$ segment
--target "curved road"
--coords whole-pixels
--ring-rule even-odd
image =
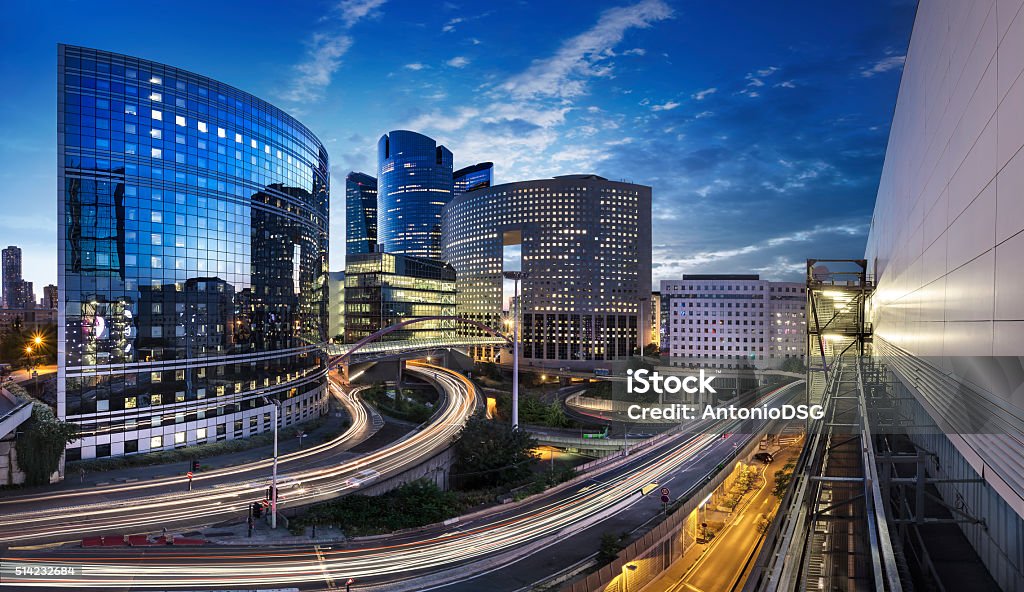
[[[733,450],[728,439],[711,432],[713,428],[734,432],[741,430],[740,421],[694,422],[699,432],[674,435],[589,479],[587,485],[561,488],[526,505],[417,534],[389,538],[366,546],[337,548],[303,545],[255,548],[158,549],[141,553],[137,550],[67,550],[46,554],[16,552],[4,560],[9,566],[27,562],[42,566],[74,564],[76,572],[72,576],[14,579],[6,567],[4,573],[10,585],[145,589],[267,587],[296,586],[311,589],[330,588],[350,577],[360,581],[360,589],[421,590],[474,577],[539,551],[630,507],[639,500],[639,488],[654,481],[662,482],[701,461],[715,463]],[[778,405],[791,398],[793,383],[764,396],[757,404]],[[474,590],[487,583],[482,580],[472,584]],[[469,564],[486,557],[495,561]],[[429,575],[428,581],[409,579]]]
[[[0,545],[23,545],[69,541],[101,534],[149,533],[165,528],[172,530],[214,524],[233,518],[240,519],[247,515],[249,503],[263,498],[269,480],[268,469],[272,461],[264,460],[244,467],[233,467],[200,474],[195,482],[206,480],[209,485],[190,492],[181,491],[181,477],[155,481],[173,481],[175,491],[152,494],[154,483],[128,484],[108,487],[90,496],[90,503],[77,503],[85,492],[62,492],[57,494],[0,500]],[[332,498],[421,462],[446,447],[473,411],[474,395],[471,384],[459,375],[440,368],[409,364],[408,370],[436,383],[447,391],[446,404],[425,427],[377,451],[315,468],[282,467],[279,460],[279,478],[287,476],[292,486],[280,485],[279,507],[302,505]],[[354,405],[353,429],[366,426],[370,411],[362,405]],[[321,446],[290,454],[290,461],[313,460],[325,450]],[[158,483],[156,488],[166,488],[169,483]],[[44,507],[19,511],[26,506]],[[261,468],[258,475],[251,474]]]

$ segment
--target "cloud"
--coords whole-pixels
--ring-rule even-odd
[[[780,70],[775,66],[769,66],[769,67],[757,70],[756,72],[749,72],[744,77],[747,82],[746,88],[738,92],[751,98],[755,98],[760,96],[760,92],[755,89],[766,86],[763,78],[770,76]]]
[[[878,61],[868,68],[863,68],[860,73],[862,77],[869,78],[873,77],[878,74],[884,73],[889,71],[902,69],[906,59],[905,55],[887,56]]]
[[[660,104],[651,105],[650,109],[653,111],[665,111],[672,110],[680,106],[682,104],[677,102],[671,101],[667,101],[666,103]]]
[[[360,20],[370,15],[386,2],[386,0],[342,0],[338,5],[342,19],[346,27],[350,27]]]
[[[784,81],[774,85],[775,87],[786,88],[795,88],[796,86],[794,82],[792,81]]]
[[[718,89],[715,87],[711,87],[706,89],[698,91],[692,95],[692,98],[699,101],[704,100],[708,96],[717,92]]]
[[[500,88],[514,97],[521,99],[548,97],[569,98],[587,93],[586,78],[611,76],[610,52],[623,38],[626,31],[635,28],[646,28],[659,21],[670,18],[674,11],[661,0],[643,0],[637,4],[605,10],[593,28],[564,42],[555,54],[545,59],[537,60],[523,72],[510,78]]]
[[[714,112],[710,111],[705,111],[697,113],[694,117],[696,119],[703,119],[710,116],[714,115]]]
[[[322,98],[324,91],[331,81],[333,75],[340,65],[342,56],[351,48],[352,40],[349,36],[328,37],[326,34],[314,34],[310,42],[306,60],[293,67],[297,74],[290,87],[281,93],[282,98],[296,102],[313,102]]]
[[[341,59],[352,46],[353,40],[347,31],[363,19],[374,14],[387,0],[342,0],[336,7],[340,17],[340,31],[337,26],[334,31],[314,33],[308,42],[305,60],[293,67],[295,74],[290,84],[278,94],[285,100],[301,103],[315,102],[321,99],[333,76],[341,64]]]
[[[416,71],[422,70],[428,67],[427,65],[417,62],[412,63],[404,64],[403,68],[411,70]]]
[[[627,56],[634,55],[639,56],[643,56],[646,54],[646,50],[642,48],[635,48],[624,51],[621,55]]]
[[[456,17],[449,20],[442,28],[442,32],[454,32],[457,27],[454,26],[465,21],[465,17]]]
[[[446,62],[446,64],[452,67],[457,68],[463,68],[470,63],[469,59],[463,56],[456,56]]]
[[[796,243],[807,243],[818,237],[830,235],[851,236],[862,236],[867,234],[868,224],[858,225],[818,226],[810,229],[795,231],[788,234],[773,237],[759,242],[731,248],[703,251],[692,254],[685,257],[672,259],[672,264],[682,269],[691,268],[734,258]]]

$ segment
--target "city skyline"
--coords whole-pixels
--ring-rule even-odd
[[[332,205],[330,269],[342,269],[344,257],[344,176],[351,170],[374,171],[376,138],[392,129],[410,129],[429,135],[454,150],[456,169],[486,160],[495,162],[498,183],[586,172],[652,185],[654,196],[654,281],[678,278],[682,273],[748,271],[774,279],[794,279],[807,252],[852,256],[862,253],[914,6],[904,2],[877,2],[848,7],[765,8],[754,4],[712,7],[654,1],[502,7],[483,12],[449,5],[429,11],[404,2],[367,1],[301,5],[288,13],[254,10],[239,16],[235,6],[205,8],[210,21],[233,35],[198,36],[181,43],[180,28],[152,29],[140,26],[146,19],[112,5],[95,8],[64,7],[67,18],[45,22],[17,6],[4,26],[4,48],[18,47],[25,59],[0,65],[0,80],[21,92],[0,107],[10,125],[0,152],[9,189],[0,199],[4,208],[27,202],[41,205],[4,215],[0,228],[25,254],[25,279],[39,286],[56,281],[55,225],[52,96],[56,86],[52,74],[57,42],[74,43],[174,63],[261,96],[309,124],[330,152],[335,199]],[[257,29],[275,26],[275,41],[236,49],[243,27]],[[402,36],[402,46],[378,42],[386,33]],[[832,27],[807,31],[807,24],[827,18]],[[530,22],[528,30],[505,25]],[[40,27],[13,27],[24,21]],[[688,233],[671,232],[684,224]]]

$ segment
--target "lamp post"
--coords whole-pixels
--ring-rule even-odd
[[[272,420],[273,426],[273,458],[270,502],[271,506],[271,528],[276,530],[277,518],[277,502],[278,498],[277,481],[278,451],[278,434],[279,412],[280,401],[265,396],[264,399],[273,405],[273,416]]]
[[[520,337],[520,312],[519,283],[526,275],[520,271],[507,271],[503,273],[504,278],[514,280],[513,317],[513,379],[512,402],[512,430],[518,430],[519,412],[519,359]]]

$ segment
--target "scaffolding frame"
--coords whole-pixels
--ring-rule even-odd
[[[865,260],[812,260],[807,260],[807,404],[822,405],[824,416],[806,423],[808,436],[779,515],[766,536],[765,545],[745,589],[751,591],[843,590],[850,591],[903,592],[897,553],[892,546],[868,416],[861,362],[873,339],[866,308],[873,286]],[[837,265],[841,268],[832,272],[824,264]]]

